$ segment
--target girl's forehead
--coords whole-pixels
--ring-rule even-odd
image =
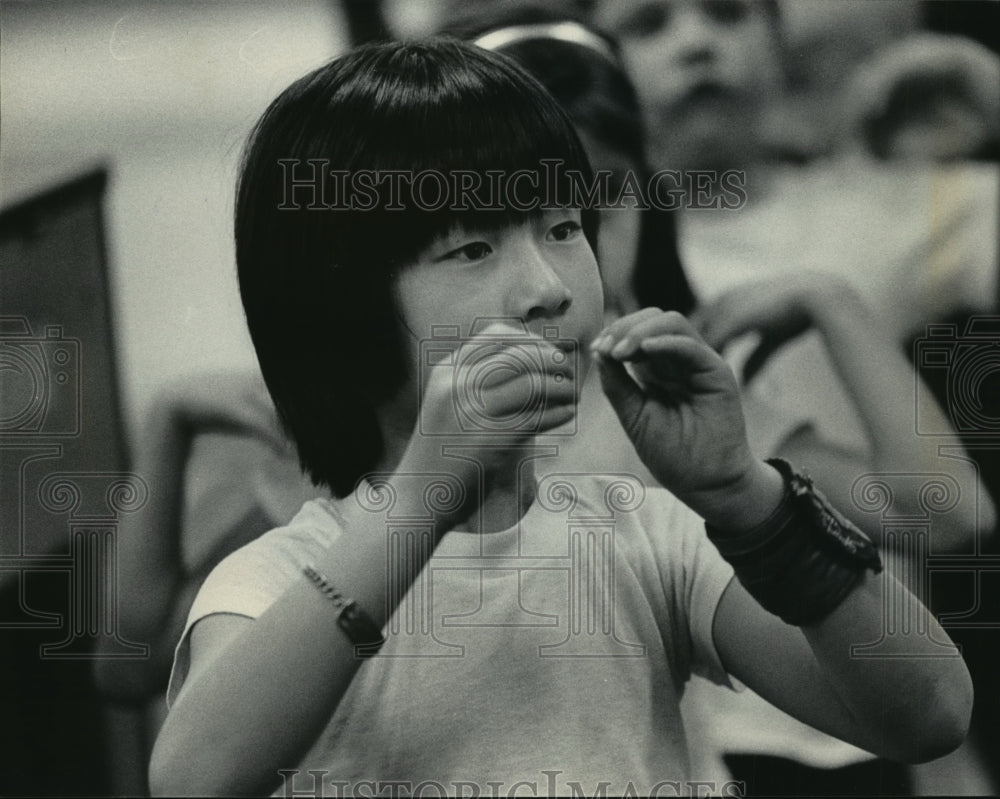
[[[467,216],[454,220],[452,224],[439,235],[440,238],[449,238],[475,234],[509,234],[529,229],[538,224],[544,224],[549,218],[571,216],[578,220],[582,212],[580,208],[575,206],[556,206],[549,208],[542,208],[515,216],[506,216],[491,215],[487,212],[474,216]]]

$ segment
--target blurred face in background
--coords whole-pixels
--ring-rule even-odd
[[[595,22],[619,38],[642,104],[649,138],[650,160],[655,168],[686,169],[721,169],[746,167],[757,155],[759,130],[767,104],[781,92],[780,48],[776,22],[763,3],[756,0],[598,0]]]

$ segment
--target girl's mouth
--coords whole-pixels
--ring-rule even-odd
[[[706,79],[691,84],[669,108],[665,110],[666,121],[682,122],[686,115],[694,114],[700,111],[712,111],[721,110],[737,104],[740,98],[738,92],[731,87],[717,80]]]

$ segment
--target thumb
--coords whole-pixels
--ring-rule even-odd
[[[633,422],[639,415],[645,401],[645,397],[642,391],[629,374],[624,365],[620,362],[602,355],[597,355],[597,363],[602,389],[613,407],[626,430],[630,429]]]

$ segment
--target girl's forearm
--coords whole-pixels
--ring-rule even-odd
[[[133,472],[144,482],[148,492],[147,502],[134,513],[123,518],[117,542],[119,605],[119,629],[126,639],[139,640],[157,628],[170,610],[170,601],[183,574],[182,544],[183,476],[191,442],[191,432],[173,406],[163,404],[153,409],[146,423]]]
[[[199,433],[230,429],[248,434],[256,431],[249,424],[240,424],[237,412],[223,407],[200,407],[198,397],[177,389],[165,393],[156,400],[143,426],[134,472],[148,487],[148,501],[135,513],[124,518],[117,544],[120,601],[119,606],[119,630],[126,639],[147,643],[160,632],[171,650],[174,642],[166,635],[173,616],[186,615],[191,582],[200,583],[214,564],[236,547],[231,539],[222,540],[205,559],[205,568],[191,574],[185,566],[183,551],[183,530],[186,472],[194,440]],[[263,423],[256,434],[266,440]],[[244,405],[253,398],[243,398]]]
[[[117,623],[114,630],[103,632],[98,652],[115,652],[118,637],[135,644],[145,644],[152,648],[149,660],[139,662],[114,658],[98,658],[94,663],[94,678],[104,694],[124,699],[144,698],[163,687],[163,668],[168,662],[173,642],[167,642],[160,634],[169,624],[183,580],[181,529],[183,494],[183,474],[190,446],[191,434],[173,404],[161,400],[154,405],[144,425],[133,471],[143,482],[148,492],[146,503],[134,513],[124,516],[116,540],[116,601]]]
[[[304,577],[262,616],[246,623],[210,665],[190,674],[159,735],[151,764],[150,781],[155,793],[203,795],[267,795],[280,785],[279,769],[296,767],[331,717],[359,667],[352,643],[339,627],[331,604]]]
[[[802,628],[824,675],[860,728],[878,732],[865,747],[902,762],[922,762],[940,757],[957,747],[967,732],[971,713],[973,690],[969,673],[958,651],[930,613],[909,591],[888,574],[870,575],[822,622]],[[914,621],[908,629],[886,617],[887,607],[910,613]]]
[[[197,625],[192,633],[192,665],[190,674],[161,732],[151,767],[151,783],[163,793],[223,793],[233,795],[258,795],[270,793],[280,785],[279,769],[297,766],[335,711],[363,660],[355,658],[354,645],[340,627],[334,604],[303,575],[257,620],[239,620],[239,631],[215,653],[211,641],[199,638]],[[394,609],[387,593],[387,536],[383,519],[356,508],[344,523],[345,531],[313,566],[346,596],[352,597],[380,628]],[[431,553],[418,551],[399,575],[407,581],[417,574]],[[394,585],[396,602],[410,585]]]

